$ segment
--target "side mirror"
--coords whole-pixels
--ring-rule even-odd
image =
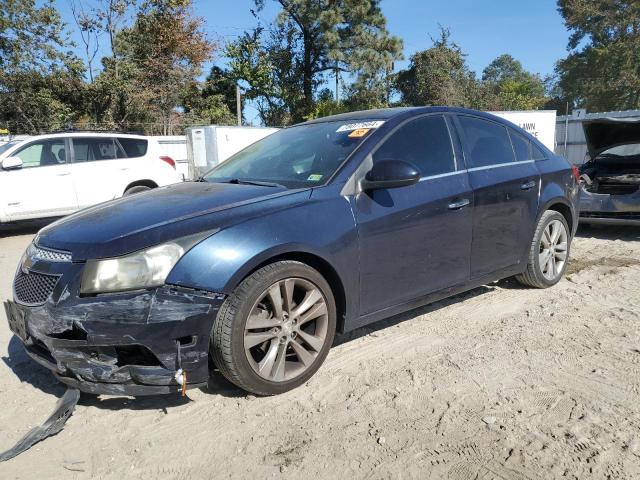
[[[361,188],[366,191],[369,190],[384,189],[404,187],[416,184],[420,179],[420,172],[411,164],[403,161],[393,160],[384,160],[374,164],[373,168],[367,173],[361,183]]]
[[[23,164],[22,160],[18,157],[16,156],[12,156],[4,159],[2,161],[1,166],[2,164],[2,169],[7,170],[11,170],[18,169],[22,168]]]

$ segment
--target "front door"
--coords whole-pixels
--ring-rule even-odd
[[[3,197],[7,203],[5,207],[10,221],[38,218],[61,216],[74,212],[78,207],[77,201],[71,174],[65,138],[56,138],[31,142],[13,154],[21,159],[23,163],[22,169],[0,171],[0,187],[5,193]]]
[[[402,160],[413,164],[421,173],[421,181],[413,186],[360,193],[352,199],[359,234],[360,250],[360,314],[364,315],[399,304],[468,280],[473,199],[467,174],[462,165],[457,164],[447,122],[443,115],[427,115],[407,122],[394,131],[369,158],[372,164],[384,160]]]
[[[471,279],[478,278],[496,271],[514,266],[523,261],[531,242],[532,226],[536,220],[540,179],[539,173],[533,160],[516,158],[508,128],[501,124],[477,117],[464,115],[458,117],[469,174],[470,183],[474,191],[475,202],[473,220],[473,237],[471,259]]]

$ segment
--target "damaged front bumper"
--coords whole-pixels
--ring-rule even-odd
[[[205,386],[209,377],[209,342],[213,322],[224,297],[218,294],[167,285],[156,289],[120,294],[101,295],[84,298],[78,294],[81,265],[69,263],[50,264],[36,263],[29,272],[18,272],[14,286],[14,301],[4,303],[11,330],[23,341],[27,353],[37,362],[53,372],[61,382],[87,393],[117,395],[148,395],[181,392],[181,373],[186,372],[186,388]],[[35,305],[24,301],[25,294],[16,292],[17,285],[23,289],[25,275],[43,275],[56,278],[55,286],[43,304]]]
[[[602,194],[589,192],[582,188],[580,198],[580,222],[594,224],[625,225],[640,225],[640,191],[632,194],[622,195]]]

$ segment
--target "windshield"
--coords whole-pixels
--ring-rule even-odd
[[[373,121],[352,123],[342,122],[329,122],[299,125],[281,130],[257,142],[233,156],[204,176],[204,180],[211,182],[244,182],[256,181],[282,185],[288,188],[301,188],[324,184],[372,130],[380,126],[385,122]]]
[[[13,142],[9,142],[2,145],[0,145],[0,155],[7,151],[11,148],[19,143],[18,141],[11,141]]]
[[[629,144],[627,145],[622,145],[611,148],[606,150],[598,155],[600,157],[604,156],[627,157],[631,157],[640,156],[640,144]]]

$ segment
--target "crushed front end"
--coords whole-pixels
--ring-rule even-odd
[[[35,361],[52,371],[60,381],[88,393],[116,395],[148,395],[181,392],[186,371],[186,388],[205,386],[209,376],[209,342],[213,321],[224,297],[215,293],[167,285],[156,288],[123,293],[86,296],[79,294],[84,262],[72,262],[71,253],[43,248],[32,244],[24,255],[14,280],[12,300],[4,303],[11,330],[23,341],[27,352]]]
[[[623,225],[640,225],[640,121],[636,119],[623,119],[606,118],[584,121],[583,126],[590,161],[580,166],[581,181],[580,221],[584,223]]]

